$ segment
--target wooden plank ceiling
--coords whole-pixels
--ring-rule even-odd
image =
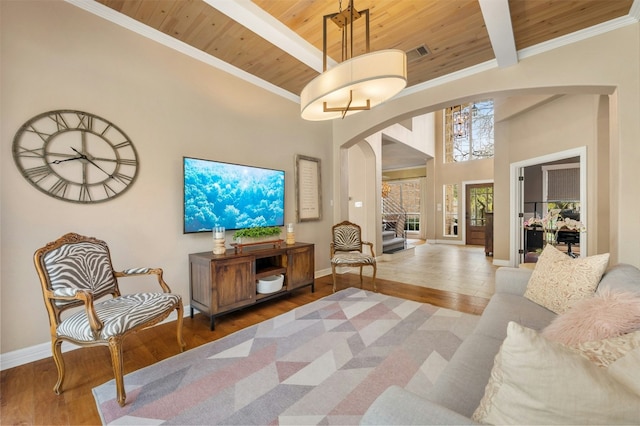
[[[429,54],[408,61],[408,86],[419,84],[491,60],[495,57],[478,0],[355,0],[355,9],[369,9],[371,26],[371,50],[394,48],[409,52],[425,46]],[[114,10],[190,45],[295,95],[299,95],[305,84],[318,75],[317,71],[283,49],[271,43],[202,0],[95,0]],[[508,0],[516,49],[524,49],[628,14],[634,0]],[[322,16],[339,11],[338,0],[252,0],[254,4],[282,23],[322,52]],[[329,56],[340,63],[340,37],[337,26],[329,23]],[[364,29],[359,24],[363,19],[354,26],[355,55],[364,53]],[[349,0],[342,0],[344,9]]]

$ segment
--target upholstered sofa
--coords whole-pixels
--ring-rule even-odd
[[[460,346],[432,388],[420,396],[397,386],[390,387],[378,397],[363,416],[361,424],[389,425],[394,424],[476,424],[472,417],[481,403],[494,366],[494,360],[507,336],[508,325],[511,321],[533,330],[543,330],[556,318],[557,314],[524,296],[530,279],[534,271],[530,269],[502,267],[496,271],[495,293],[483,313],[475,330]],[[606,289],[623,292],[631,292],[640,295],[640,269],[626,264],[618,264],[607,269],[597,285],[597,291],[593,297]],[[640,402],[635,408],[639,413],[636,421],[640,422]],[[543,418],[533,417],[539,421]],[[640,319],[636,314],[636,321]]]

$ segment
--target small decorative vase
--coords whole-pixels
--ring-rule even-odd
[[[295,236],[294,227],[293,223],[289,223],[287,224],[286,239],[286,243],[287,245],[291,245],[295,244]]]
[[[226,253],[225,240],[225,228],[220,226],[216,226],[213,230],[213,254],[217,255]]]

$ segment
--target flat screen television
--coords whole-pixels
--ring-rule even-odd
[[[184,233],[211,232],[215,226],[222,226],[229,230],[241,229],[259,226],[284,226],[285,190],[285,171],[188,157],[183,157]]]

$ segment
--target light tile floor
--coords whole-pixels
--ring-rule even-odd
[[[485,255],[484,247],[426,243],[412,240],[408,246],[414,246],[413,255],[409,252],[399,253],[381,258],[377,263],[377,277],[382,279],[393,280],[409,284],[454,292],[468,295],[488,298],[492,296],[495,290],[495,272],[498,267],[492,264],[493,258]],[[365,268],[364,274],[371,277],[371,268]]]

